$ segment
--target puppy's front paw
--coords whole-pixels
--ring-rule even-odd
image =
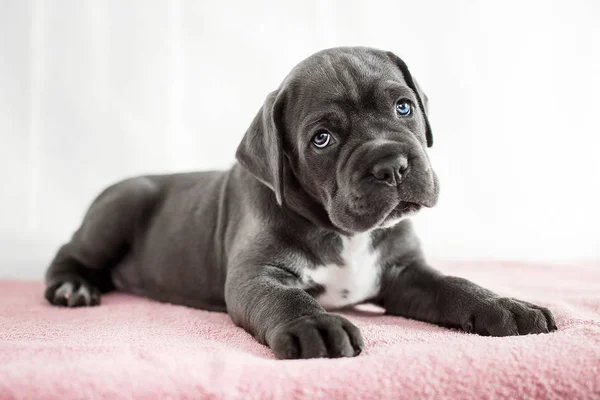
[[[100,293],[99,289],[93,286],[84,280],[79,278],[70,278],[58,279],[49,283],[45,292],[45,298],[53,305],[70,307],[93,306],[100,304]]]
[[[278,358],[292,359],[352,357],[360,354],[365,343],[358,328],[346,319],[334,314],[325,313],[317,315],[302,317],[287,323],[277,328],[272,335],[269,341],[269,345]]]
[[[522,301],[510,298],[498,297],[487,299],[477,305],[469,320],[462,324],[462,328],[466,331],[475,333],[486,336],[507,336],[546,333],[557,330],[557,327],[552,313],[546,308]]]

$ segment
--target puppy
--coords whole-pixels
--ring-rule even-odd
[[[47,273],[46,299],[54,305],[72,307],[98,305],[101,293],[116,289],[161,301],[228,313],[236,324],[270,347],[278,358],[346,357],[359,355],[364,345],[359,329],[343,317],[327,311],[370,301],[383,307],[388,314],[412,318],[483,335],[500,336],[550,332],[558,328],[549,309],[501,296],[461,278],[443,275],[428,265],[407,217],[437,203],[439,186],[426,151],[434,142],[427,116],[425,97],[403,61],[391,53],[364,47],[326,49],[309,57],[294,68],[277,90],[269,94],[236,150],[237,163],[227,171],[145,176],[125,180],[108,188],[96,198],[71,240],[60,248]]]

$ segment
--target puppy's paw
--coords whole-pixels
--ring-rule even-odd
[[[73,277],[55,280],[49,283],[45,292],[45,298],[52,304],[58,306],[73,307],[100,305],[100,290],[84,280],[80,278]]]
[[[510,298],[499,297],[495,297],[485,300],[476,307],[469,320],[462,324],[463,330],[486,336],[507,336],[546,333],[558,330],[552,313],[546,308],[522,301]]]
[[[362,336],[358,328],[346,319],[334,314],[325,313],[320,315],[302,317],[287,323],[277,328],[270,339],[269,344],[277,357],[285,359],[332,358],[357,356],[362,350],[364,343]]]

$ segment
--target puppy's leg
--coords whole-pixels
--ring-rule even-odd
[[[156,185],[147,178],[141,177],[127,180],[110,187],[100,194],[90,207],[79,229],[75,232],[70,241],[61,247],[48,269],[46,275],[47,288],[44,296],[51,304],[72,307],[97,305],[100,301],[100,292],[112,289],[110,274],[110,267],[120,260],[127,251],[132,242],[136,229],[138,229],[142,218],[154,204],[157,193]]]
[[[248,266],[236,266],[229,270],[226,285],[226,295],[227,309],[234,322],[255,336],[260,342],[269,346],[278,358],[292,359],[297,358],[338,357],[349,357],[359,355],[364,345],[361,334],[357,327],[343,317],[325,312],[315,299],[303,290],[295,286],[298,278],[287,270],[274,266]]]
[[[407,264],[391,267],[385,271],[382,292],[378,301],[385,309],[387,313],[412,318],[483,335],[500,336],[520,335],[534,333],[546,333],[557,329],[552,313],[546,308],[515,299],[502,297],[465,279],[443,275],[419,260]]]

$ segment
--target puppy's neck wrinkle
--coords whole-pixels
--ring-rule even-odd
[[[293,171],[291,167],[285,168],[285,177],[284,196],[285,200],[283,206],[284,211],[290,214],[296,214],[316,226],[331,231],[344,235],[349,235],[350,233],[341,230],[334,225],[328,215],[323,205],[319,202],[309,193],[303,188]]]
[[[265,221],[270,221],[280,225],[289,224],[292,220],[296,229],[309,230],[316,228],[320,228],[340,234],[346,235],[350,233],[342,231],[333,225],[324,208],[309,194],[304,191],[293,173],[286,167],[285,185],[283,197],[284,201],[282,206],[278,205],[273,191],[257,179],[245,168],[238,163],[233,167],[239,170],[239,178],[242,182],[240,187],[245,187],[250,198],[260,198],[260,201],[252,201],[252,205]]]

